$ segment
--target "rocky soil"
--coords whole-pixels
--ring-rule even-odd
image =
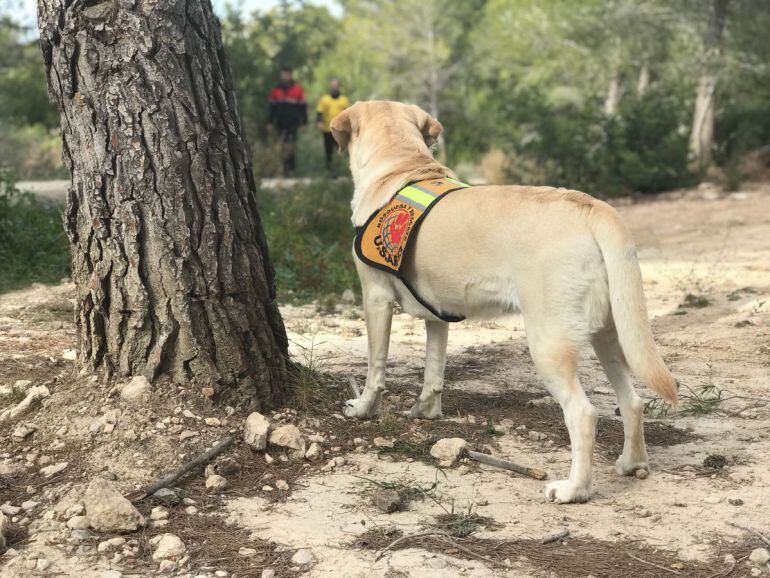
[[[38,287],[0,296],[0,553],[1,576],[296,576],[710,576],[770,576],[766,538],[770,533],[770,234],[770,186],[756,186],[732,195],[705,188],[619,206],[637,238],[656,339],[682,388],[683,404],[675,411],[649,398],[647,434],[652,470],[635,478],[619,478],[611,467],[624,439],[613,396],[595,358],[587,352],[579,376],[600,414],[592,501],[567,507],[546,502],[541,482],[468,459],[465,449],[481,451],[564,478],[569,467],[569,442],[559,409],[540,386],[528,355],[521,318],[459,324],[451,330],[443,420],[411,422],[403,415],[419,393],[424,345],[423,323],[398,313],[395,318],[383,416],[373,423],[349,421],[340,414],[352,382],[363,385],[366,369],[366,336],[359,306],[342,302],[334,314],[320,313],[314,305],[282,307],[295,356],[305,366],[288,407],[258,415],[243,407],[221,406],[200,389],[141,379],[112,383],[76,371],[71,284]],[[153,495],[144,497],[141,489],[229,437],[235,442],[208,463]]]

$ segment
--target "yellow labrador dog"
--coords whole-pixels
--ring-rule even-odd
[[[632,238],[615,209],[584,193],[559,188],[518,186],[477,186],[452,192],[433,208],[412,241],[405,276],[417,294],[435,310],[469,318],[484,318],[522,312],[531,356],[549,392],[560,403],[571,440],[572,463],[568,479],[549,483],[545,489],[547,499],[562,503],[586,501],[591,496],[592,463],[597,415],[577,379],[576,370],[580,349],[590,341],[616,393],[626,434],[623,451],[616,463],[616,471],[624,476],[649,466],[643,431],[643,403],[631,384],[629,370],[668,402],[677,402],[676,383],[658,353],[649,325],[641,275]],[[342,151],[348,150],[355,189],[352,201],[352,223],[359,227],[408,183],[455,175],[432,157],[430,148],[443,129],[440,123],[417,106],[385,101],[359,102],[335,118],[330,128]],[[368,376],[361,398],[347,402],[346,416],[364,419],[376,416],[385,383],[385,371],[394,302],[415,317],[426,319],[427,347],[423,389],[411,412],[412,418],[440,418],[448,325],[422,305],[397,277],[355,259],[361,282],[368,337]]]

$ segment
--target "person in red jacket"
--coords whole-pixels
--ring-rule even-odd
[[[307,124],[307,105],[303,87],[293,79],[292,69],[283,66],[280,72],[282,81],[269,92],[269,111],[268,130],[275,128],[283,145],[283,168],[284,176],[289,176],[293,174],[295,169],[295,163],[297,131]]]

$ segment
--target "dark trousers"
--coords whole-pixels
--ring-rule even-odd
[[[327,170],[331,170],[332,166],[333,154],[336,147],[336,142],[334,138],[330,132],[323,132],[323,136],[325,155],[325,161]]]
[[[296,153],[297,127],[279,128],[279,135],[282,145],[282,158],[284,177],[294,172],[296,163]]]

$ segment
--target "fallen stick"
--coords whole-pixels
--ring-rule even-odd
[[[755,535],[757,537],[768,546],[770,546],[770,540],[757,530],[753,528],[739,525],[733,522],[728,522],[728,524],[732,526],[743,530]]]
[[[492,565],[505,567],[507,566],[491,558],[482,555],[461,545],[448,534],[444,532],[436,531],[425,532],[402,536],[384,548],[377,552],[375,559],[377,561],[388,551],[392,549],[401,542],[412,539],[435,536],[441,538],[450,543],[453,547],[477,558],[491,563]]]
[[[547,473],[541,469],[522,466],[509,461],[476,451],[468,450],[468,456],[472,459],[479,462],[511,471],[539,480],[543,480],[547,479]]]
[[[212,448],[162,478],[156,482],[142,489],[140,494],[131,501],[138,501],[153,494],[157,491],[170,485],[189,472],[207,463],[232,445],[234,441],[233,437],[227,437]]]
[[[350,389],[355,399],[359,399],[361,397],[361,393],[358,388],[355,378],[353,376],[349,376],[348,382],[350,387]]]
[[[626,551],[626,555],[635,560],[642,563],[676,575],[680,575],[680,573],[672,569],[667,568],[646,560],[644,560],[633,555]]]
[[[562,540],[570,535],[570,529],[566,529],[564,530],[546,537],[542,540],[541,544],[548,544],[561,541]]]

